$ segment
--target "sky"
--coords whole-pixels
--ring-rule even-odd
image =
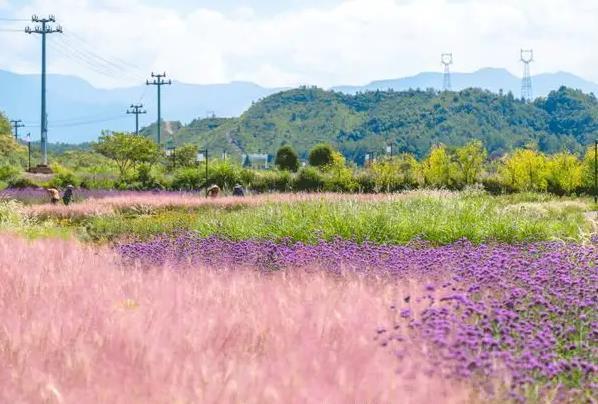
[[[65,32],[48,36],[48,72],[80,76],[96,86],[109,88],[142,84],[151,72],[165,71],[172,80],[200,84],[250,81],[267,87],[361,85],[376,80],[404,77],[424,71],[441,71],[440,53],[452,52],[454,57],[453,71],[468,72],[485,67],[505,68],[521,76],[520,49],[534,48],[535,57],[531,73],[566,71],[598,83],[598,52],[593,51],[598,43],[598,0],[210,0],[0,0],[0,69],[21,73],[38,73],[40,68],[40,36],[10,31],[32,24],[26,21],[9,21],[5,19],[28,19],[32,15],[54,14]]]

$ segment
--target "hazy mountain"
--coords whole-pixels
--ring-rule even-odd
[[[514,76],[505,69],[485,68],[472,73],[451,73],[452,90],[458,91],[468,88],[481,88],[497,93],[501,90],[506,93],[511,92],[518,97],[521,92],[521,78]],[[342,86],[333,88],[334,90],[352,94],[362,91],[391,90],[399,91],[411,89],[441,89],[443,82],[443,73],[431,72],[425,72],[414,76],[390,80],[375,81],[363,86]],[[562,86],[581,90],[585,92],[598,94],[598,84],[590,82],[572,74],[563,72],[536,75],[532,77],[534,97],[546,97],[550,91],[556,90]]]
[[[63,142],[78,143],[96,139],[103,129],[134,131],[134,116],[126,114],[127,107],[133,103],[142,103],[148,113],[140,116],[140,126],[147,126],[156,120],[156,86],[140,86],[128,88],[108,89],[95,88],[85,81],[76,77],[49,74],[47,86],[49,137],[50,142]],[[264,88],[251,83],[241,82],[233,82],[228,84],[196,85],[175,82],[170,86],[162,86],[162,119],[185,122],[190,122],[195,118],[213,114],[226,117],[237,116],[250,107],[251,103],[280,90]],[[0,111],[4,111],[11,119],[22,119],[29,127],[20,129],[20,133],[31,132],[34,138],[39,137],[40,107],[40,79],[38,75],[20,75],[0,70]]]
[[[50,125],[49,138],[51,142],[79,143],[96,139],[103,129],[133,131],[134,127],[134,116],[124,113],[131,103],[142,102],[149,113],[140,117],[141,127],[149,125],[156,120],[156,88],[151,86],[111,89],[98,89],[76,76],[48,75],[48,116]],[[251,83],[241,82],[211,85],[195,85],[175,82],[172,86],[163,86],[162,111],[163,120],[186,122],[213,114],[220,117],[238,117],[251,106],[253,102],[280,91],[280,89],[266,88]],[[0,70],[0,111],[6,112],[10,119],[21,119],[29,126],[20,133],[31,132],[34,138],[39,137],[40,105],[40,81],[38,75],[21,75]],[[477,87],[496,92],[502,90],[506,93],[510,91],[517,97],[520,93],[521,80],[504,69],[487,68],[471,73],[452,73],[453,90]],[[332,88],[337,91],[353,94],[357,92],[392,89],[396,90],[440,88],[442,84],[442,73],[422,73],[415,76],[391,80],[376,81],[364,86],[346,86]],[[543,74],[533,77],[534,96],[544,96],[563,85],[589,93],[598,93],[598,85],[571,74],[559,72],[552,74]]]

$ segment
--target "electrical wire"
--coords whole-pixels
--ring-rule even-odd
[[[116,66],[123,67],[130,69],[135,70],[145,79],[145,72],[138,66],[131,63],[115,57],[111,57],[112,61],[105,58],[98,54],[94,50],[94,46],[88,42],[83,38],[75,33],[70,31],[66,33],[67,38],[72,38],[80,43],[83,48],[86,48],[89,53],[95,55],[99,58],[108,62]]]
[[[118,115],[114,115],[109,117],[104,117],[100,119],[91,119],[94,117],[84,117],[69,119],[59,120],[55,120],[50,123],[49,128],[58,128],[69,127],[84,126],[97,123],[116,121],[128,119],[128,116],[122,114]],[[39,127],[39,124],[30,124],[26,123],[24,127]]]
[[[114,58],[109,59],[97,53],[85,42],[78,40],[79,43],[73,43],[72,38],[76,39],[75,34],[69,33],[63,37],[64,44],[69,47],[76,50],[81,54],[85,55],[89,60],[93,60],[97,63],[122,73],[124,73],[131,78],[136,78],[134,80],[145,81],[145,75],[140,74],[140,68]]]
[[[97,73],[112,79],[121,80],[124,76],[136,81],[139,79],[131,75],[125,71],[120,70],[120,69],[102,62],[89,56],[89,55],[61,40],[57,38],[49,41],[50,46],[60,54],[65,57]]]

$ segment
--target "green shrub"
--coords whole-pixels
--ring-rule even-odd
[[[74,172],[59,165],[53,165],[52,168],[54,170],[54,174],[53,178],[49,181],[48,186],[53,187],[59,187],[57,188],[65,187],[68,185],[72,185],[76,187],[80,186],[80,179]]]
[[[286,192],[290,191],[292,189],[293,177],[288,171],[265,171],[261,172],[255,172],[251,179],[252,181],[245,184],[252,190],[259,193],[263,193],[271,191]]]
[[[325,144],[320,144],[313,147],[309,155],[309,164],[314,167],[322,168],[334,163],[334,152],[333,148],[329,145]]]
[[[26,177],[17,177],[8,181],[7,186],[10,188],[24,189],[27,188],[36,188],[40,185],[36,183],[32,180]]]
[[[281,170],[285,170],[295,172],[299,169],[299,160],[297,154],[292,147],[287,145],[280,148],[277,153],[275,161],[275,165]]]
[[[216,184],[222,189],[232,189],[236,184],[241,182],[241,168],[227,160],[225,161],[215,161],[209,164],[209,185]],[[205,173],[203,177],[205,181]]]
[[[20,175],[21,171],[17,168],[11,165],[2,165],[4,166],[0,166],[0,181],[8,182],[16,178]]]
[[[171,187],[176,190],[180,190],[189,191],[197,190],[201,187],[205,185],[205,176],[204,172],[200,173],[197,167],[191,167],[189,168],[180,168],[175,171],[174,176]]]
[[[293,189],[297,191],[317,192],[323,190],[325,183],[325,179],[322,173],[318,170],[312,167],[303,167],[298,173],[296,177],[293,185]]]
[[[355,180],[357,185],[357,191],[361,193],[374,193],[376,189],[376,180],[374,175],[369,171],[361,171],[355,176]]]

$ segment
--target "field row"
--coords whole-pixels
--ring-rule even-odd
[[[86,246],[73,241],[45,240],[29,242],[11,236],[0,236],[0,314],[4,322],[0,334],[1,381],[0,401],[124,401],[123,397],[145,402],[197,401],[235,401],[251,397],[254,402],[391,402],[402,396],[407,402],[429,402],[442,395],[449,402],[496,400],[590,401],[595,373],[596,307],[598,244],[545,243],[520,245],[476,245],[464,242],[443,246],[379,246],[341,241],[313,245],[204,239],[191,235],[118,245],[117,250]]]
[[[162,234],[173,234],[183,231],[193,231],[204,237],[215,236],[237,240],[249,239],[290,240],[310,243],[338,238],[383,244],[404,244],[417,239],[439,244],[449,243],[465,238],[476,243],[495,241],[510,243],[559,239],[565,240],[588,241],[597,226],[590,213],[593,207],[589,199],[554,198],[541,194],[524,194],[498,197],[490,196],[482,192],[414,191],[399,194],[379,195],[312,194],[273,194],[243,198],[228,198],[207,199],[190,194],[162,193],[129,193],[90,198],[70,206],[50,205],[22,205],[16,202],[0,202],[0,211],[4,211],[3,227],[32,236],[42,234],[77,234],[83,239],[99,241],[115,241],[121,239],[149,239]]]

